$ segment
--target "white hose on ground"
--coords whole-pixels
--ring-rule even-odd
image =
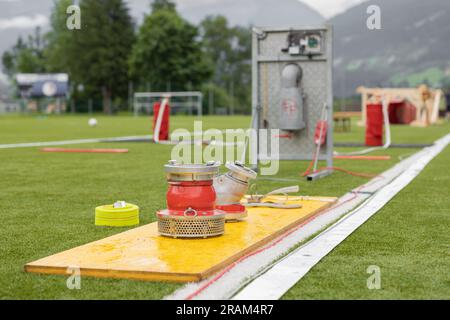
[[[165,97],[162,101],[157,118],[155,127],[154,132],[154,139],[155,143],[162,144],[166,144],[171,145],[180,143],[191,144],[201,144],[206,141],[199,140],[195,140],[195,138],[191,141],[180,142],[172,141],[159,141],[159,134],[161,127],[163,116],[168,103],[169,98]],[[242,145],[238,142],[229,142],[217,141],[215,140],[207,143],[212,145],[225,146],[231,146]],[[243,154],[242,156],[245,161],[245,157],[247,146],[247,138],[246,140]],[[253,119],[250,124],[253,125]],[[194,132],[194,136],[197,132]],[[199,132],[202,133],[204,132]]]
[[[167,107],[169,99],[169,97],[165,97],[162,101],[160,106],[159,113],[158,113],[155,127],[154,131],[154,135],[153,135],[155,143],[160,144],[169,145],[173,145],[181,143],[182,144],[187,144],[200,143],[201,145],[201,141],[185,141],[181,142],[168,140],[159,140],[159,135],[161,128],[162,121],[164,114],[165,110]]]
[[[161,127],[162,120],[165,110],[166,107],[168,103],[168,98],[166,97],[165,99],[164,97],[160,106],[159,113],[158,113],[155,127],[154,132],[154,140],[156,143],[160,143],[159,139],[159,135]]]

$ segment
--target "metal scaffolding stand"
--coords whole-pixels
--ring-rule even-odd
[[[332,29],[329,25],[317,27],[282,28],[254,28],[252,38],[252,128],[257,130],[256,139],[256,147],[251,148],[253,162],[251,167],[257,171],[261,160],[311,160],[312,156],[317,155],[317,161],[326,160],[328,169],[333,166],[333,138],[332,121],[333,103],[332,80]],[[328,106],[326,119],[328,126],[326,141],[319,149],[316,155],[316,146],[314,139],[316,125],[321,119],[322,110],[324,105]],[[274,135],[270,134],[271,129],[279,129],[279,154],[262,154],[262,150],[268,150]],[[307,180],[314,180],[331,174],[332,170],[324,170],[307,176]],[[267,141],[261,142],[260,129],[265,129],[269,131]]]

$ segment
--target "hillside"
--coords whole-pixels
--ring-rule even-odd
[[[324,18],[316,11],[305,4],[297,0],[211,0],[209,1],[179,1],[179,10],[184,17],[193,22],[197,23],[203,19],[206,15],[217,14],[221,14],[227,17],[232,25],[238,25],[245,26],[249,25],[266,26],[296,26],[320,24],[324,22]]]
[[[329,20],[334,25],[335,37],[334,47],[335,51],[334,67],[335,95],[340,96],[353,94],[358,85],[375,86],[416,86],[420,83],[425,82],[433,86],[450,85],[450,26],[448,19],[450,12],[450,0],[398,0],[394,1],[384,0],[364,2]],[[366,11],[368,4],[378,4],[381,9],[381,30],[368,30],[366,26],[367,16]]]

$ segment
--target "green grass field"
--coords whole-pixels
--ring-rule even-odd
[[[77,154],[41,153],[38,148],[0,149],[1,174],[2,178],[0,210],[2,229],[0,236],[0,299],[159,299],[179,288],[179,284],[83,278],[81,290],[67,290],[65,277],[23,273],[23,265],[36,259],[123,231],[128,228],[95,227],[94,222],[94,207],[121,199],[138,204],[141,209],[141,225],[154,221],[154,212],[165,206],[166,181],[161,167],[170,157],[171,146],[146,143],[103,143],[78,145],[81,147],[108,147],[129,148],[129,154]],[[448,275],[450,244],[448,237],[449,215],[448,187],[449,183],[448,163],[450,158],[447,148],[420,176],[381,211],[321,262],[284,297],[289,299],[342,298],[449,298],[450,281]],[[8,116],[0,116],[0,144],[11,143],[150,134],[151,123],[149,118],[126,116],[96,116],[100,124],[94,128],[87,127],[87,116]],[[330,177],[309,184],[298,176],[306,169],[308,162],[283,161],[277,178],[297,179],[303,195],[339,196],[368,180],[336,172]],[[427,128],[413,128],[406,126],[394,126],[392,130],[394,143],[423,143],[432,142],[450,131],[447,123]],[[354,171],[373,173],[380,173],[418,149],[390,149],[372,153],[392,155],[392,160],[367,162],[361,161],[337,160],[334,165]],[[204,117],[204,128],[247,128],[251,118],[244,116],[229,117]],[[367,277],[366,268],[373,263],[382,268],[382,290],[368,290],[365,285]],[[363,129],[353,126],[351,133],[335,133],[336,141],[362,142],[364,138]],[[259,179],[257,183],[260,192],[292,184],[294,182],[278,182]],[[172,119],[171,128],[193,128],[193,118],[178,116]]]

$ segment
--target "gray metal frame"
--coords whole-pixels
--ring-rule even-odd
[[[316,147],[313,140],[316,123],[320,119],[320,115],[325,103],[328,109],[327,118],[329,126],[326,145],[322,146],[319,156],[319,160],[326,160],[328,168],[333,166],[333,123],[332,119],[333,109],[332,74],[332,29],[330,25],[318,27],[280,28],[254,28],[252,39],[252,117],[256,121],[252,121],[254,129],[277,129],[280,104],[279,92],[281,91],[280,73],[285,64],[295,62],[303,69],[302,89],[305,96],[304,107],[307,127],[301,131],[295,132],[292,139],[286,139],[280,138],[280,160],[311,160]],[[320,31],[325,38],[324,43],[324,54],[315,56],[292,56],[280,50],[285,44],[289,31]],[[257,153],[254,157],[257,161],[266,159],[259,154],[260,145],[258,140]],[[266,120],[267,127],[263,126]],[[286,133],[280,130],[280,134]]]

